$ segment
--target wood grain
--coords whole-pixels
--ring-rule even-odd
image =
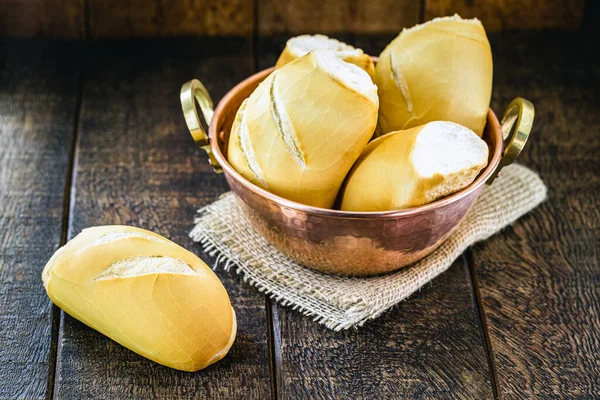
[[[333,332],[295,311],[274,304],[273,308],[275,353],[278,397],[284,399],[317,398],[321,399],[338,398],[366,399],[383,398],[447,398],[482,399],[493,398],[492,384],[472,286],[465,257],[460,257],[448,271],[410,298],[376,320],[357,330]],[[259,41],[259,69],[273,65],[285,42],[285,38]],[[378,55],[390,38],[379,37],[350,42]]]
[[[155,0],[151,1],[143,0],[87,0],[89,9],[89,29],[91,38],[118,37],[179,36],[248,36],[252,33],[253,21],[253,5],[252,0],[229,0],[225,1],[215,0]]]
[[[61,38],[81,38],[83,34],[83,0],[56,0],[52,1],[42,0],[2,0],[0,4],[0,36],[25,37],[39,36]]]
[[[125,224],[146,228],[163,235],[197,253],[210,264],[214,264],[187,235],[192,227],[195,209],[213,201],[228,188],[222,175],[215,175],[208,165],[205,154],[200,154],[185,126],[179,101],[179,89],[184,82],[195,77],[203,80],[216,101],[232,86],[251,73],[248,40],[210,39],[198,40],[99,43],[90,48],[85,67],[85,81],[76,156],[76,178],[73,190],[74,201],[69,228],[69,237],[73,237],[85,227],[104,224]],[[216,270],[229,293],[238,318],[238,335],[230,353],[221,361],[198,373],[185,373],[163,367],[139,356],[64,314],[61,323],[55,399],[117,398],[121,399],[158,398],[264,399],[271,396],[267,323],[264,297],[224,271]]]
[[[284,33],[291,35],[307,33],[367,33],[398,32],[404,27],[412,26],[420,20],[420,2],[408,0],[383,0],[359,2],[350,0],[323,1],[317,0],[296,0],[288,1],[266,0],[256,0],[258,5],[257,14],[257,27],[259,35],[266,36]]]
[[[446,272],[413,296],[376,320],[357,330],[332,332],[289,308],[274,306],[275,336],[278,364],[277,376],[278,397],[282,399],[337,398],[367,399],[384,398],[434,398],[493,399],[490,374],[481,336],[465,258],[463,256]]]
[[[52,377],[55,360],[51,345],[52,329],[52,306],[42,285],[41,272],[46,262],[59,246],[61,239],[65,187],[78,90],[79,48],[74,42],[50,43],[44,40],[12,40],[0,42],[0,158],[0,399],[46,399],[48,382]]]
[[[316,0],[295,0],[287,1],[265,0],[120,0],[62,0],[56,1],[32,0],[5,0],[0,3],[0,36],[37,36],[79,38],[86,36],[94,38],[157,37],[184,36],[250,36],[255,30],[259,35],[268,36],[283,33],[293,35],[304,33],[397,33],[403,28],[431,18],[459,13],[464,17],[477,17],[482,20],[488,31],[556,29],[579,29],[582,23],[585,0],[563,1],[533,0],[419,0],[380,0],[360,2],[349,0],[322,1]]]
[[[582,20],[585,0],[559,1],[535,0],[424,0],[424,19],[429,20],[436,17],[451,15],[457,13],[464,18],[476,18],[480,19],[488,32],[515,30],[567,29],[576,30],[580,28]]]
[[[529,143],[519,161],[539,172],[549,189],[548,200],[513,226],[473,250],[475,273],[492,347],[500,397],[504,399],[545,398],[572,398],[591,399],[600,396],[600,248],[600,157],[600,56],[588,49],[596,42],[590,37],[546,33],[542,34],[507,34],[491,37],[495,61],[495,83],[493,107],[499,111],[515,96],[520,95],[532,101],[536,107],[536,119]]]

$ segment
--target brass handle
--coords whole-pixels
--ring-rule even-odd
[[[533,124],[535,112],[533,104],[529,101],[520,97],[516,97],[509,105],[504,113],[501,122],[502,133],[504,142],[508,139],[508,143],[504,146],[503,156],[497,168],[487,182],[488,184],[492,183],[502,169],[513,162],[519,155],[523,149],[529,137]]]
[[[208,155],[210,164],[217,173],[221,173],[222,170],[214,155],[210,146],[210,139],[200,120],[197,110],[196,102],[199,104],[207,126],[210,125],[214,112],[213,102],[205,86],[198,79],[193,79],[182,86],[180,94],[180,99],[185,120],[190,133],[198,147],[205,151]]]

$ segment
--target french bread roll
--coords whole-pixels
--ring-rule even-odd
[[[383,51],[376,66],[375,79],[380,100],[378,135],[394,131],[407,129],[437,120],[449,120],[465,126],[481,136],[483,131],[490,102],[492,88],[493,70],[491,49],[484,28],[478,19],[465,20],[456,15],[451,17],[437,18],[409,29],[405,29]]]
[[[316,50],[276,70],[261,83],[239,109],[231,131],[228,149],[228,161],[239,173],[252,182],[279,196],[308,205],[327,208],[332,206],[345,176],[373,134],[377,118],[378,100],[375,86],[365,71],[337,57],[333,51]]]
[[[341,209],[347,211],[380,211],[397,210],[425,204],[458,191],[469,185],[488,163],[488,145],[470,129],[449,121],[436,121],[404,131],[391,132],[374,140],[366,147],[348,175],[342,191],[341,200]]]
[[[133,351],[160,364],[183,371],[197,371],[221,359],[226,355],[236,336],[236,318],[227,293],[220,281],[210,268],[194,254],[161,236],[146,230],[124,226],[100,226],[84,230],[55,253],[44,268],[42,276],[43,284],[52,302],[70,315]]]
[[[321,34],[315,35],[303,35],[291,38],[286,43],[286,45],[276,64],[276,69],[314,50],[322,49],[323,50],[332,50],[341,58],[345,61],[356,65],[367,72],[372,77],[374,76],[375,68],[374,64],[370,56],[366,54],[360,49]]]

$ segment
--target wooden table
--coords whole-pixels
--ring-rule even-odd
[[[0,49],[0,399],[183,398],[261,399],[336,398],[463,398],[467,399],[600,398],[600,65],[596,43],[582,34],[543,33],[491,36],[496,68],[492,107],[499,112],[518,94],[531,100],[537,108],[533,135],[519,161],[539,172],[549,187],[549,200],[514,225],[460,257],[449,270],[406,301],[359,330],[332,332],[294,311],[278,305],[243,282],[236,274],[217,270],[230,295],[238,317],[238,337],[227,358],[199,373],[183,373],[157,365],[131,352],[53,307],[45,294],[39,274],[52,252],[87,226],[103,224],[128,224],[156,231],[196,252],[211,265],[214,261],[187,237],[196,209],[213,201],[228,188],[223,177],[213,174],[203,154],[199,154],[185,128],[178,97],[180,84],[194,77],[203,80],[216,101],[236,83],[259,69],[272,65],[285,42],[281,39],[182,39],[85,43],[37,40],[3,40]],[[348,38],[376,55],[391,37]]]

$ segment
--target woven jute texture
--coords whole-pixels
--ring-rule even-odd
[[[428,282],[446,270],[465,249],[474,243],[488,238],[540,204],[546,198],[546,187],[537,174],[521,165],[512,165],[505,168],[492,185],[486,187],[469,213],[454,233],[434,252],[417,263],[390,274],[367,278],[356,278],[332,276],[313,271],[294,262],[274,248],[254,230],[242,211],[235,196],[230,192],[225,194],[216,202],[201,209],[190,236],[217,260],[215,265],[234,270],[243,276],[244,280],[282,304],[290,306],[333,330],[340,330],[362,325],[408,297]]]

